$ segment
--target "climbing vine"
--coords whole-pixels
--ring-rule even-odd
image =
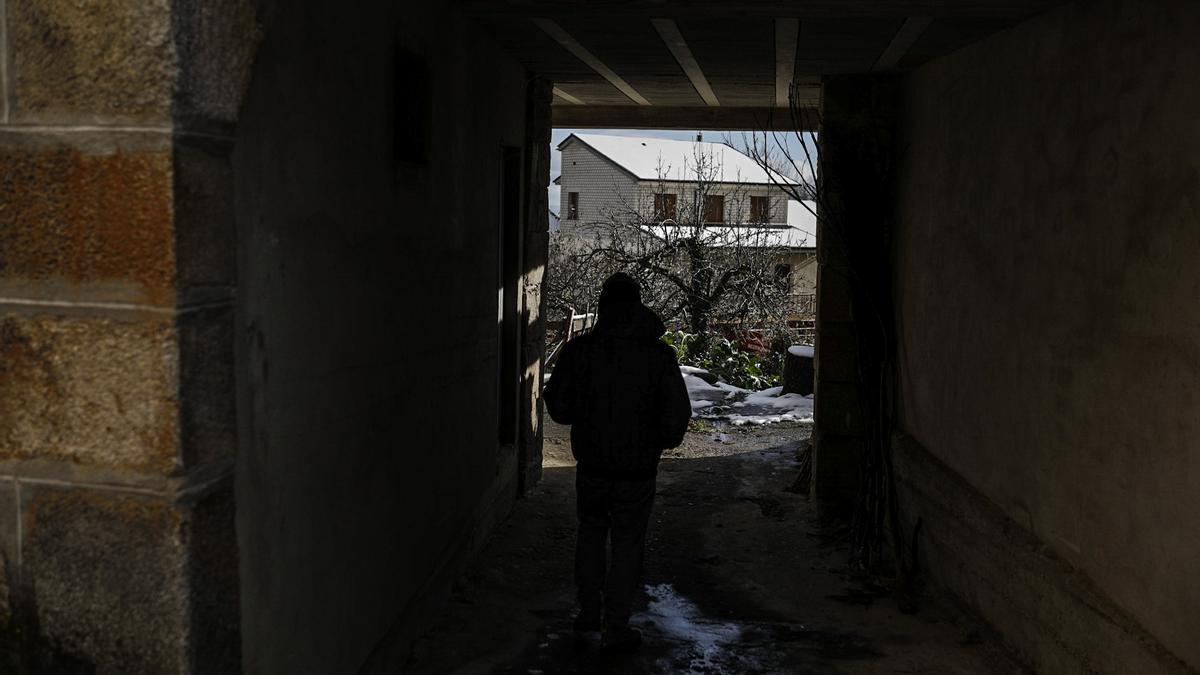
[[[813,212],[821,226],[823,274],[841,274],[850,286],[857,384],[863,416],[864,450],[859,490],[849,530],[852,564],[866,573],[881,574],[893,553],[902,608],[910,597],[915,568],[916,534],[903,536],[892,459],[892,439],[895,428],[896,328],[891,270],[892,218],[890,205],[893,168],[891,113],[893,89],[886,82],[877,88],[868,84],[871,98],[864,108],[853,112],[856,125],[853,135],[839,138],[838,153],[851,153],[850,162],[833,167],[837,155],[820,157],[801,131],[775,132],[773,120],[745,139],[746,150],[760,165],[777,170],[797,181],[794,185],[782,181],[776,185]],[[821,129],[821,150],[827,146],[820,114],[799,99],[794,87],[789,98],[790,129]],[[849,184],[873,186],[872,203],[847,203],[843,187]],[[786,134],[794,134],[800,140],[796,151],[787,142]],[[836,184],[826,184],[830,176]]]

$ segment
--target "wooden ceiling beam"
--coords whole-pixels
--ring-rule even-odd
[[[635,0],[487,0],[459,0],[458,4],[468,15],[521,17],[526,18],[561,16],[582,17],[634,17],[647,18],[698,19],[709,17],[882,18],[900,18],[922,16],[937,18],[1018,18],[1035,14],[1065,3],[1063,0]]]
[[[550,19],[542,18],[532,18],[531,21],[545,32],[567,50],[607,80],[626,96],[639,105],[644,106],[651,106],[650,102],[614,71],[602,62],[569,34],[556,22]]]
[[[872,68],[873,71],[885,71],[894,70],[899,62],[911,48],[932,22],[932,17],[908,17],[897,31],[888,45],[878,58]]]
[[[708,106],[721,106],[718,99],[675,22],[669,19],[651,19],[652,23],[665,44],[700,96]]]
[[[799,28],[799,20],[792,18],[775,18],[775,103],[777,107],[785,108],[789,106],[789,94],[795,73],[795,66]]]
[[[722,107],[694,106],[689,107],[643,106],[590,106],[558,105],[552,107],[552,126],[563,128],[677,129],[741,130],[754,131],[773,130],[784,131],[797,130],[796,125],[808,125],[815,127],[798,130],[814,132],[817,118],[815,107],[794,118],[786,108]]]
[[[576,105],[584,105],[583,101],[559,88],[560,87],[553,87],[552,90],[553,94],[569,104]]]

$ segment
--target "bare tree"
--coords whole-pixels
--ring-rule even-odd
[[[554,320],[568,317],[575,313],[594,310],[602,282],[611,274],[619,269],[597,255],[574,235],[561,231],[550,233],[547,268],[543,289],[549,318]]]
[[[786,202],[779,191],[770,189],[759,195],[738,180],[725,180],[722,164],[715,154],[698,144],[679,172],[659,161],[657,181],[617,200],[608,210],[604,221],[593,226],[590,248],[573,259],[574,266],[625,270],[642,280],[644,301],[670,323],[684,326],[698,337],[689,345],[689,357],[706,354],[713,325],[785,330],[791,298],[786,279],[781,277],[776,267],[790,234],[787,225],[770,222],[771,203],[786,214]]]

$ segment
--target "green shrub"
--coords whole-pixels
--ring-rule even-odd
[[[666,332],[662,337],[662,341],[673,348],[676,354],[677,361],[682,365],[690,365],[685,362],[687,351],[690,344],[694,342],[696,335],[680,330]]]
[[[724,382],[745,389],[755,391],[778,385],[781,380],[782,355],[773,353],[762,355],[741,348],[737,343],[717,335],[711,336],[709,350],[703,357],[689,359],[687,355],[689,345],[696,339],[696,335],[680,331],[673,331],[663,335],[663,341],[674,349],[680,364],[702,368],[715,375]]]

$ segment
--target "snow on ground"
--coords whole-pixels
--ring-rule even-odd
[[[782,387],[774,387],[757,392],[751,392],[719,381],[711,386],[697,375],[698,369],[681,366],[691,402],[694,417],[708,419],[724,419],[735,425],[752,424],[764,424],[783,421],[813,422],[813,396],[802,396],[794,393],[782,394]]]
[[[710,385],[696,374],[685,372],[684,377],[693,411],[693,415],[697,415],[698,411],[726,402],[729,398],[746,391],[719,381],[714,385]],[[690,367],[681,366],[681,370]],[[704,372],[697,369],[691,369],[695,371]]]
[[[774,387],[757,392],[753,392],[719,381],[712,385],[700,377],[709,374],[702,369],[689,366],[680,366],[688,393],[694,418],[726,420],[734,425],[755,424],[766,424],[783,421],[813,422],[813,397],[791,393],[781,395],[782,387]],[[548,373],[543,381],[548,381]]]
[[[799,357],[814,358],[814,347],[811,345],[793,345],[789,347],[788,351],[791,355]]]

